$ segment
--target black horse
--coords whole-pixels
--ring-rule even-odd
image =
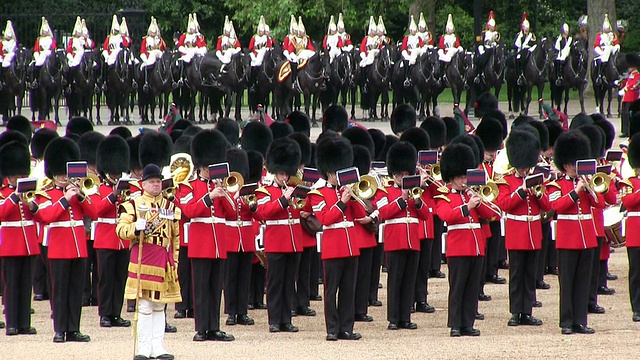
[[[476,62],[476,70],[478,75],[474,81],[480,93],[489,92],[493,87],[496,98],[499,98],[500,91],[505,78],[505,70],[506,66],[505,62],[506,54],[506,45],[501,41],[495,48],[486,48],[486,53],[482,56],[486,58],[486,62],[483,64]]]
[[[130,112],[129,103],[132,90],[133,70],[133,65],[130,64],[132,57],[131,49],[124,48],[118,54],[114,65],[108,67],[106,83],[107,84],[106,99],[107,105],[110,111],[110,116],[109,125],[120,123],[122,117],[125,123],[130,124]],[[106,63],[104,66],[108,66]]]
[[[325,67],[323,63],[321,54],[317,52],[308,59],[305,66],[298,70],[297,76],[305,102],[305,113],[309,114],[309,110],[313,101],[313,108],[312,119],[315,123],[315,112],[317,101],[320,91],[326,88]],[[292,112],[294,96],[298,94],[293,90],[292,83],[292,78],[290,74],[286,78],[281,81],[276,81],[274,91],[274,98],[277,108],[276,113],[278,120],[284,120],[287,115]],[[288,60],[283,60],[275,67],[279,70]],[[312,100],[312,94],[316,97]]]
[[[257,72],[255,75],[255,83],[249,85],[254,87],[249,93],[248,100],[249,108],[251,113],[258,111],[258,105],[262,105],[264,112],[268,112],[268,108],[271,104],[270,98],[274,88],[274,76],[277,76],[277,71],[276,66],[282,59],[282,49],[280,45],[277,45],[273,48],[267,50],[264,57],[261,65],[251,70]],[[275,118],[275,102],[271,109],[273,118]]]
[[[211,106],[212,113],[216,113],[218,118],[223,117],[223,109],[221,103],[224,96],[224,92],[222,86],[218,80],[219,69],[222,64],[212,51],[203,56],[197,56],[193,58],[189,64],[185,64],[185,69],[187,81],[182,89],[183,93],[183,99],[187,104],[188,113],[185,117],[192,121],[196,120],[195,114],[196,102],[199,93],[200,97],[200,106],[198,119],[200,123],[205,123],[209,122],[207,116],[207,108]]]
[[[439,77],[440,71],[440,63],[438,59],[437,49],[433,48],[428,50],[419,57],[415,67],[411,73],[411,77],[414,85],[421,96],[420,100],[419,111],[420,118],[425,118],[431,115],[431,109],[435,112],[435,107],[437,104],[437,95],[442,92],[441,85],[441,81]],[[432,108],[429,107],[432,103]]]
[[[538,43],[536,48],[530,53],[523,69],[524,83],[521,87],[521,94],[526,94],[526,98],[524,98],[524,112],[527,116],[531,100],[531,94],[534,86],[536,86],[538,90],[538,100],[542,99],[545,83],[547,82],[548,74],[548,66],[551,53],[551,42],[546,38],[542,38]],[[543,114],[541,105],[539,102],[539,114],[540,118],[543,118]]]
[[[235,105],[235,110],[234,117],[236,121],[242,121],[241,113],[242,99],[244,91],[248,84],[251,69],[250,58],[246,51],[242,51],[233,55],[229,64],[226,64],[225,71],[220,80],[225,96],[225,107],[224,116],[229,117],[232,105]]]
[[[328,78],[326,91],[322,92],[320,97],[323,111],[331,105],[339,103],[339,97],[342,96],[342,105],[346,108],[347,99],[353,80],[353,61],[350,53],[342,52],[331,62],[327,65],[330,69]],[[329,55],[325,52],[324,56],[325,61],[329,61]]]
[[[389,113],[388,109],[389,99],[388,92],[390,88],[389,84],[393,68],[392,58],[395,49],[389,44],[385,44],[376,55],[373,63],[364,70],[367,83],[366,90],[362,89],[362,99],[361,104],[363,109],[368,111],[368,120],[374,120],[378,119],[377,106],[378,99],[382,96],[381,103],[381,119],[389,119]]]
[[[13,60],[9,67],[2,69],[2,79],[4,82],[4,86],[0,91],[0,110],[2,114],[2,120],[4,124],[9,117],[15,114],[20,114],[22,110],[22,105],[26,88],[26,75],[29,62],[32,56],[31,50],[21,47],[17,51]]]
[[[169,50],[165,50],[162,55],[153,65],[146,68],[147,73],[140,71],[136,77],[137,83],[141,84],[145,83],[145,75],[148,87],[138,87],[138,106],[142,124],[155,124],[155,115],[156,101],[159,106],[159,117],[163,117],[168,113],[169,99],[169,95],[171,92],[174,81],[172,70],[173,55]],[[148,116],[150,111],[151,117]]]
[[[468,81],[469,73],[472,69],[473,61],[471,53],[470,55],[460,52],[456,52],[451,59],[450,63],[443,69],[444,74],[446,75],[447,81],[441,81],[441,86],[445,86],[450,88],[452,93],[454,106],[459,105],[461,100],[462,92],[469,89]],[[437,99],[433,106],[437,106]]]
[[[413,65],[408,65],[408,61],[406,61],[401,57],[396,61],[393,67],[391,79],[392,99],[392,108],[394,108],[400,104],[407,103],[412,105],[417,110],[420,97],[419,91],[415,83],[418,80],[414,74],[418,68],[422,66],[421,60],[422,58],[422,54]],[[405,75],[407,71],[410,72],[406,75],[412,80],[411,84],[405,84]],[[411,67],[408,69],[404,68],[407,66]]]
[[[566,115],[569,99],[569,91],[572,89],[577,89],[579,94],[579,99],[582,113],[585,113],[584,98],[584,93],[587,83],[586,78],[589,61],[588,56],[588,52],[584,45],[584,42],[580,40],[574,40],[570,46],[570,51],[561,69],[562,74],[561,85],[556,85],[557,76],[555,71],[550,72],[550,79],[552,106],[556,106],[557,110],[561,110],[562,96],[564,92],[564,109],[563,111]]]
[[[35,112],[38,111],[38,120],[43,120],[48,119],[53,109],[56,124],[61,125],[59,119],[59,103],[62,92],[63,83],[64,83],[63,73],[68,71],[67,68],[68,67],[64,50],[58,48],[48,56],[39,72],[38,81],[39,86],[37,88],[30,90],[30,95],[32,115],[32,120],[35,120]]]
[[[606,117],[612,117],[611,108],[611,103],[614,90],[617,92],[617,82],[621,80],[621,74],[626,70],[624,64],[624,56],[620,56],[620,52],[616,52],[610,56],[609,61],[603,66],[602,73],[605,81],[597,81],[598,77],[596,59],[592,63],[592,69],[591,76],[593,84],[594,93],[596,104],[596,111],[604,115],[605,99],[605,94],[607,97],[607,108]]]
[[[91,50],[86,50],[79,65],[73,68],[69,68],[68,74],[64,74],[68,81],[68,85],[64,90],[66,100],[69,114],[69,118],[76,116],[84,116],[93,122],[93,106],[94,94],[99,92],[96,82],[98,71],[98,62],[99,52]],[[98,105],[96,102],[97,124],[101,125]]]

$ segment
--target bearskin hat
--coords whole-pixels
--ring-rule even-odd
[[[80,150],[80,155],[82,160],[86,161],[90,165],[95,165],[97,162],[97,149],[99,144],[105,137],[104,135],[98,132],[94,131],[90,131],[83,134],[78,141],[78,146]]]
[[[12,141],[0,147],[0,176],[4,178],[11,176],[22,176],[29,175],[31,171],[31,158],[29,148],[24,144],[18,141]]]
[[[336,132],[341,133],[347,129],[349,125],[349,119],[348,114],[346,110],[343,106],[339,105],[330,105],[325,111],[323,115],[322,122],[322,131],[331,130]]]
[[[428,117],[421,123],[420,128],[424,129],[428,134],[430,139],[430,147],[433,149],[438,149],[446,144],[446,135],[447,131],[446,125],[442,119],[436,116]]]
[[[28,141],[26,137],[20,132],[15,130],[7,130],[1,133],[0,134],[0,146],[2,146],[9,143],[9,142],[16,141],[28,146]]]
[[[503,127],[503,139],[506,139],[509,129],[506,118],[503,112],[498,109],[494,109],[494,110],[487,111],[484,117],[490,117],[499,120]]]
[[[440,162],[441,166],[441,173],[443,181],[450,182],[456,177],[466,175],[467,170],[478,168],[475,165],[475,157],[474,150],[463,142],[453,142],[447,146],[442,153]]]
[[[176,121],[171,128],[173,130],[184,130],[189,127],[193,126],[193,123],[190,121],[185,119],[181,119],[177,121]]]
[[[154,164],[162,168],[169,165],[173,144],[169,135],[163,132],[151,131],[145,131],[142,136],[139,147],[139,152],[140,162],[143,167],[149,164]]]
[[[191,145],[193,138],[193,136],[180,136],[173,145],[172,150],[172,154],[183,153],[185,153],[190,154],[191,150]]]
[[[91,121],[84,117],[80,116],[73,116],[67,124],[66,129],[66,134],[72,133],[76,134],[80,136],[87,132],[94,130]]]
[[[331,138],[340,137],[341,135],[336,132],[332,130],[326,130],[319,134],[319,135],[316,140],[316,143],[320,143],[322,141],[327,138]]]
[[[590,116],[584,113],[580,113],[576,115],[575,115],[571,121],[570,123],[569,130],[573,130],[585,125],[591,125],[595,122],[594,121]]]
[[[36,131],[33,136],[31,142],[30,147],[32,155],[35,159],[42,159],[44,155],[45,150],[50,141],[59,137],[58,133],[56,131],[49,129],[43,128]]]
[[[348,140],[342,137],[328,137],[317,143],[317,148],[316,161],[318,170],[321,176],[326,179],[329,174],[353,166],[354,158],[353,148],[352,147]]]
[[[129,162],[130,170],[142,170],[143,167],[140,161],[139,153],[139,149],[142,135],[138,135],[138,136],[130,138],[126,140],[129,147]]]
[[[446,128],[446,144],[448,144],[455,138],[461,134],[461,130],[459,125],[458,123],[454,118],[450,117],[443,117],[442,120],[444,121]]]
[[[488,111],[494,110],[498,108],[498,99],[491,92],[485,92],[478,96],[476,103],[475,109],[475,113],[476,117],[484,117]]]
[[[500,149],[503,141],[502,134],[503,132],[502,125],[499,120],[487,117],[484,117],[477,127],[475,134],[481,139],[484,146],[486,150],[491,151],[496,151]]]
[[[175,129],[170,132],[169,135],[173,143],[175,144],[176,141],[182,136],[183,132],[183,130],[181,129]]]
[[[240,131],[239,127],[238,122],[232,119],[228,118],[223,118],[217,121],[215,128],[218,130],[224,135],[227,140],[233,147],[237,147],[239,143],[240,139]]]
[[[549,137],[549,147],[554,147],[557,139],[564,131],[560,122],[556,120],[546,119],[548,120],[543,121],[543,123],[546,127],[548,131]]]
[[[290,176],[295,176],[301,163],[301,150],[299,144],[294,140],[290,138],[283,138],[275,142],[272,142],[267,150],[266,161],[266,166],[269,172],[273,174],[276,174],[280,172],[284,172]]]
[[[266,156],[267,149],[273,140],[273,135],[268,126],[261,122],[254,121],[247,124],[244,129],[240,141],[241,147],[247,151],[251,150],[255,150],[259,152],[264,156]]]
[[[607,120],[606,118],[602,117],[602,119],[598,119],[594,118],[594,125],[598,126],[604,131],[605,135],[605,149],[610,149],[613,145],[615,137],[615,128],[612,123]],[[602,114],[597,114],[600,115]]]
[[[585,125],[578,128],[589,140],[590,144],[590,157],[597,159],[604,155],[604,149],[605,135],[603,130],[599,127],[595,125]]]
[[[485,149],[484,145],[481,140],[477,135],[473,134],[469,134],[468,136],[472,138],[476,144],[478,151],[477,165],[475,166],[480,166],[480,165],[484,160]]]
[[[416,126],[417,120],[417,115],[415,110],[412,105],[406,104],[399,104],[393,111],[390,119],[390,123],[391,129],[394,134],[398,135],[408,129]]]
[[[516,117],[512,123],[511,128],[512,130],[520,126],[525,125],[529,125],[530,122],[535,121],[534,118],[526,115],[520,115]]]
[[[349,140],[352,145],[364,145],[370,153],[372,157],[375,152],[375,145],[373,139],[368,131],[360,127],[350,127],[342,133],[342,136]]]
[[[30,142],[32,137],[32,126],[30,122],[27,118],[20,114],[12,116],[7,122],[6,125],[6,130],[14,130],[19,132],[24,135],[28,142]]]
[[[288,135],[288,137],[294,140],[299,144],[301,151],[301,165],[310,163],[312,155],[312,148],[310,139],[303,133],[295,132]]]
[[[48,178],[52,178],[57,175],[66,175],[67,171],[67,162],[76,161],[80,161],[80,151],[78,145],[71,139],[64,137],[60,137],[51,141],[45,150],[44,157],[44,161],[45,173]]]
[[[461,143],[466,145],[472,149],[474,166],[472,168],[477,168],[483,160],[484,156],[484,151],[481,152],[477,142],[472,135],[467,134],[463,134],[456,137],[452,139],[448,146],[450,146],[453,144],[457,144]],[[484,147],[481,148],[484,149]]]
[[[577,160],[582,160],[591,158],[591,146],[589,140],[582,132],[575,130],[570,130],[562,133],[558,138],[554,147],[554,163],[557,168],[564,171],[564,165],[575,165]]]
[[[202,127],[195,125],[193,125],[183,130],[182,136],[194,136],[198,133],[204,130]]]
[[[353,166],[357,167],[360,175],[364,175],[369,173],[371,168],[371,155],[369,151],[365,146],[361,145],[353,145]]]
[[[540,143],[541,151],[545,151],[548,150],[549,146],[549,132],[547,128],[544,124],[543,122],[535,120],[530,123],[530,126],[534,127],[537,131],[539,135],[539,139]]]
[[[430,138],[428,133],[423,129],[419,127],[413,127],[403,132],[399,139],[401,141],[406,141],[410,143],[415,147],[417,151],[424,150],[430,150]]]
[[[640,54],[636,53],[628,53],[625,55],[625,59],[628,67],[631,67],[640,68]]]
[[[316,160],[317,148],[317,144],[315,143],[311,143],[311,155],[310,160],[307,164],[306,162],[305,165],[314,168],[316,168]]]
[[[295,132],[301,132],[310,137],[310,120],[308,116],[304,112],[300,111],[293,111],[286,117],[285,122],[289,123],[292,127]]]
[[[273,139],[276,140],[285,137],[294,132],[293,127],[289,124],[285,122],[275,121],[277,122],[273,122],[270,126],[270,130],[272,131]]]
[[[208,129],[200,132],[192,138],[190,154],[195,167],[197,168],[206,167],[213,164],[224,163],[227,155],[228,142],[222,133],[215,129]]]
[[[126,140],[117,135],[110,135],[102,140],[97,147],[97,169],[101,176],[104,178],[106,174],[118,174],[128,172],[130,168],[129,158],[130,150]]]
[[[390,176],[404,172],[408,172],[409,175],[414,175],[417,165],[417,150],[411,143],[404,141],[398,141],[389,148],[386,161],[388,173]]]
[[[518,169],[534,167],[538,162],[540,152],[541,148],[539,140],[534,135],[527,131],[519,129],[514,129],[507,139],[505,144],[508,158],[510,165]]]
[[[374,146],[375,151],[373,156],[373,160],[378,161],[385,161],[385,157],[383,155],[386,143],[386,137],[384,133],[379,129],[371,128],[367,130],[373,140]]]
[[[119,126],[114,128],[110,131],[109,135],[115,135],[120,136],[126,140],[132,137],[132,134],[130,130],[125,126]]]
[[[640,133],[639,133],[632,136],[629,142],[627,152],[629,164],[632,169],[640,168]]]
[[[400,140],[394,135],[388,134],[384,137],[386,138],[385,147],[381,155],[381,160],[379,161],[385,161],[386,164],[386,162],[388,153],[391,146],[392,146]]]
[[[250,175],[249,163],[247,153],[245,150],[237,148],[231,148],[226,151],[226,160],[229,165],[229,171],[234,171],[240,173],[244,179],[248,179]]]
[[[248,183],[258,183],[261,181],[263,172],[264,160],[262,154],[257,151],[253,150],[246,151],[248,160],[249,171],[249,175],[245,182]]]

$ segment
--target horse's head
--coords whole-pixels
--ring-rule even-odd
[[[378,57],[378,68],[382,70],[386,70],[390,69],[392,65],[392,60],[391,62],[392,56],[392,52],[393,50],[391,45],[389,44],[385,44],[380,50]]]

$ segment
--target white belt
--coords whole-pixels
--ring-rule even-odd
[[[276,225],[287,225],[300,224],[300,220],[298,219],[284,219],[280,220],[269,220],[265,221],[265,225],[269,226]]]
[[[238,227],[246,227],[253,226],[253,222],[251,221],[225,221],[225,223],[227,226]]]
[[[386,220],[383,222],[387,225],[398,224],[418,224],[419,222],[420,221],[416,218],[410,217],[405,217],[401,218],[398,218]]]
[[[464,223],[466,224],[461,224],[447,225],[447,231],[456,230],[467,230],[480,229],[482,224],[478,223]]]
[[[84,227],[84,224],[82,220],[74,220],[70,221],[67,221],[53,222],[49,224],[48,225],[49,228],[66,227]]]
[[[225,219],[217,217],[196,217],[198,218],[193,218],[189,221],[192,223],[196,223],[215,224],[223,224],[225,223]]]
[[[636,211],[637,212],[627,212],[626,215],[628,217],[640,217],[640,212]],[[6,223],[2,223],[3,225]]]
[[[557,220],[574,220],[572,221],[581,220],[591,220],[592,218],[592,214],[576,214],[572,215],[566,214],[558,214],[557,216]]]
[[[541,219],[541,217],[538,213],[538,215],[518,215],[510,214],[506,213],[505,216],[506,218],[511,220],[524,222],[533,221],[537,221]]]
[[[117,225],[118,219],[116,218],[103,218],[99,217],[96,222],[99,223],[101,223],[113,225]]]
[[[3,227],[22,227],[31,226],[35,225],[33,220],[25,220],[23,221],[2,221],[0,224]]]
[[[339,229],[343,229],[350,228],[354,226],[354,223],[351,221],[343,221],[341,222],[332,224],[327,226],[323,226],[323,230]]]

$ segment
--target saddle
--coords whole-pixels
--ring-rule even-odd
[[[282,83],[283,82],[290,76],[291,72],[291,66],[289,61],[285,61],[280,67],[278,71],[278,76],[277,78],[278,82]],[[299,63],[298,64],[297,69],[300,70],[306,67],[306,66],[308,62],[306,58]]]

